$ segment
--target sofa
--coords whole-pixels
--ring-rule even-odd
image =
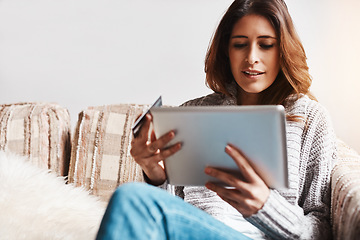
[[[38,103],[19,103],[0,105],[0,151],[21,156],[24,160],[15,166],[12,173],[5,168],[11,167],[9,163],[16,162],[10,157],[6,161],[0,156],[0,161],[8,162],[0,173],[0,190],[20,188],[17,192],[24,189],[35,189],[23,196],[10,201],[0,197],[0,210],[8,209],[10,213],[0,219],[0,235],[12,239],[90,239],[95,237],[100,222],[108,201],[114,191],[118,186],[127,182],[144,182],[143,175],[140,167],[135,163],[130,154],[130,145],[132,138],[131,127],[137,116],[150,106],[146,105],[128,104],[119,104],[100,106],[90,106],[79,113],[77,124],[72,128],[70,124],[70,117],[67,109],[55,103],[36,102]],[[331,217],[334,239],[360,239],[360,155],[339,139],[338,144],[338,160],[331,173]],[[32,223],[30,230],[25,228],[25,224],[17,224],[30,208],[32,212],[27,224]],[[54,221],[56,224],[43,227],[45,223],[36,223],[39,216],[51,216],[46,222]],[[53,181],[57,181],[57,185],[36,195],[37,185],[46,184],[40,188],[45,189]],[[31,165],[33,172],[29,173],[25,171],[17,175],[25,164]],[[17,178],[29,176],[19,184],[12,186]],[[27,208],[26,200],[33,198],[34,206]],[[52,202],[59,202],[60,205],[52,206]],[[44,178],[36,178],[39,174],[44,174]],[[14,216],[12,222],[8,221],[10,215]],[[16,211],[21,204],[23,211]],[[36,207],[36,203],[41,202],[40,206]],[[59,212],[53,213],[55,207]],[[47,234],[39,234],[47,230]],[[63,229],[64,224],[69,227]],[[14,227],[18,231],[11,231]]]

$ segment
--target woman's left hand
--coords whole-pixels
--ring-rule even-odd
[[[214,168],[210,167],[205,168],[205,173],[220,180],[232,188],[228,188],[209,182],[205,186],[209,189],[217,193],[223,200],[227,202],[240,212],[244,217],[248,217],[258,212],[263,206],[267,200],[270,193],[270,191],[268,187],[262,179],[255,171],[241,151],[232,145],[226,145],[225,151],[236,163],[242,175],[242,178],[234,176],[233,174]]]

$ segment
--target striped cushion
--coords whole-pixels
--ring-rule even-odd
[[[116,188],[122,183],[136,181],[144,181],[142,171],[129,154],[132,139],[131,128],[133,123],[138,115],[142,113],[149,106],[141,105],[121,104],[119,105],[111,105],[96,107],[90,107],[80,113],[73,141],[69,174],[69,181],[77,186],[85,187],[92,194],[99,196],[104,200],[107,201]]]
[[[59,175],[66,176],[68,171],[70,156],[70,119],[68,111],[56,104],[44,103],[15,103],[17,104],[0,105],[0,150],[8,151],[17,154],[28,157],[33,164],[41,168],[50,169]]]
[[[339,140],[338,147],[338,156],[339,160],[335,166],[332,172],[332,221],[333,225],[334,239],[358,239],[360,235],[360,155],[350,148],[343,142]]]

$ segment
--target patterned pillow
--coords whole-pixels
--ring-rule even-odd
[[[109,105],[97,107],[90,107],[80,113],[73,140],[69,176],[69,181],[77,186],[81,186],[88,190],[92,194],[100,196],[102,200],[108,201],[117,186],[123,183],[135,181],[144,181],[141,169],[132,158],[130,154],[130,149],[132,137],[131,128],[137,116],[149,107],[144,105],[122,104],[117,105]]]
[[[70,156],[70,119],[68,111],[56,104],[46,103],[17,103],[15,104],[0,105],[0,150],[11,152],[20,155],[28,157],[33,164],[41,168],[50,169],[58,175],[65,176],[68,172]]]

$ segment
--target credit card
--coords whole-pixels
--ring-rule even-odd
[[[162,97],[160,96],[151,106],[151,107],[138,118],[134,124],[132,128],[132,131],[135,139],[138,136],[142,126],[143,126],[145,119],[146,114],[148,114],[153,107],[161,107],[162,105]]]

